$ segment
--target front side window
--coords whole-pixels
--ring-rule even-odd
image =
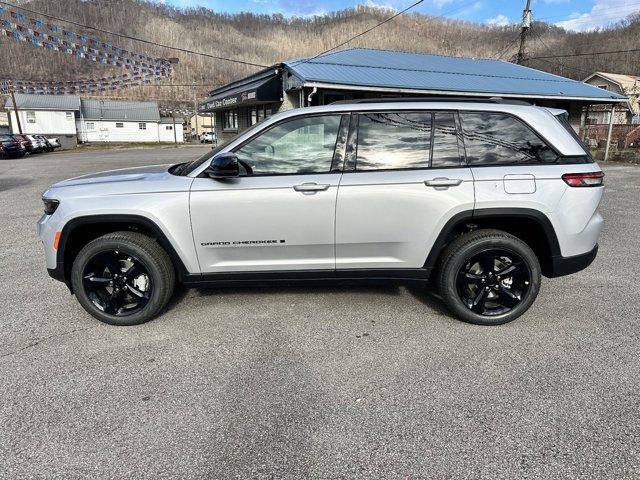
[[[555,163],[560,158],[544,143],[540,137],[521,121],[507,114],[488,112],[460,112],[462,124],[467,160],[469,165],[540,164]]]
[[[235,152],[241,163],[249,166],[254,175],[300,174],[321,173],[330,173],[334,150],[341,119],[341,115],[324,115],[307,117],[294,119],[277,125],[258,135]]]
[[[432,117],[430,113],[422,113],[402,112],[398,113],[386,112],[378,113],[363,113],[359,115],[356,167],[357,171],[368,171],[398,169],[429,168]]]

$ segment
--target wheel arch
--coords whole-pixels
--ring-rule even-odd
[[[485,228],[499,229],[520,238],[533,249],[540,262],[543,275],[551,277],[553,270],[553,258],[561,255],[560,247],[555,230],[550,220],[544,213],[534,209],[520,208],[493,208],[469,210],[461,212],[453,216],[443,227],[425,261],[424,268],[431,272],[436,268],[441,254],[447,245],[459,235],[470,231]]]
[[[168,254],[179,278],[183,278],[188,272],[183,261],[172,244],[159,226],[149,218],[140,215],[126,214],[100,214],[76,217],[68,221],[64,226],[62,230],[56,256],[57,264],[57,277],[69,286],[71,268],[78,253],[87,243],[105,234],[117,231],[136,231],[147,235],[155,239],[158,243]]]

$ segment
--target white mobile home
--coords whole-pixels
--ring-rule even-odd
[[[116,101],[110,100],[93,100],[81,100],[81,113],[78,123],[78,133],[81,143],[104,142],[157,142],[162,141],[159,136],[160,115],[159,114],[158,105],[154,102]]]
[[[12,99],[8,98],[4,107],[9,111],[9,120],[11,133],[18,135],[19,131],[17,119],[19,118],[23,134],[40,134],[50,137],[58,137],[63,148],[75,147],[77,143],[76,120],[80,113],[80,97],[72,95],[37,95],[15,94],[17,108],[19,113],[17,118]]]

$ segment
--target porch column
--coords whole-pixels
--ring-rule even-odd
[[[615,104],[611,104],[611,110],[608,129],[607,138],[605,149],[604,159],[605,163],[608,160],[610,144],[612,135],[613,122],[615,111]]]

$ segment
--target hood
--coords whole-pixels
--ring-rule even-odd
[[[172,164],[165,164],[163,165],[158,165],[130,168],[102,172],[76,177],[58,182],[50,187],[54,188],[83,185],[91,185],[96,184],[130,182],[144,180],[158,180],[166,176],[169,168]]]

